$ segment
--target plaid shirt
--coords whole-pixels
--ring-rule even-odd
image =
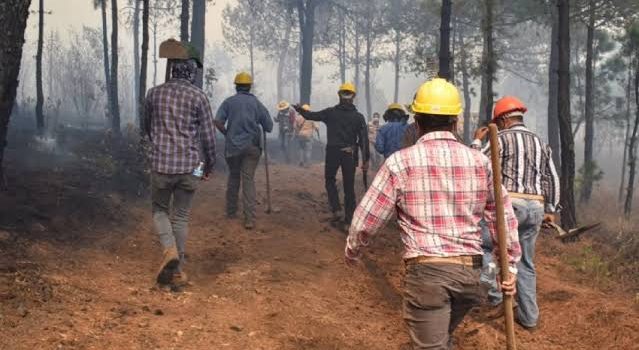
[[[208,99],[202,90],[185,80],[179,79],[172,79],[166,83],[150,89],[147,95],[145,111],[147,120],[150,124],[150,135],[152,142],[152,171],[164,174],[182,174],[191,173],[198,165],[200,161],[205,161],[205,172],[210,172],[215,162],[215,131],[211,109]],[[204,160],[200,158],[200,144]]]
[[[380,169],[367,193],[355,212],[345,250],[346,258],[357,259],[361,253],[361,248],[367,246],[372,238],[391,217],[396,208],[403,243],[405,248],[404,259],[424,256],[447,257],[451,256],[482,255],[480,219],[485,218],[497,250],[496,209],[494,198],[492,171],[488,157],[458,142],[451,132],[431,132],[420,138],[415,146],[394,153]],[[509,263],[513,265],[520,260],[521,250],[518,238],[517,221],[507,192],[503,189],[507,231]]]

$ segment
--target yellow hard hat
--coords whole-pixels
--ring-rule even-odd
[[[339,87],[339,91],[341,92],[342,91],[350,92],[354,94],[356,94],[356,90],[355,85],[349,82],[346,82]]]
[[[397,103],[391,103],[387,108],[387,110],[391,110],[396,109],[404,111],[404,107],[401,104]]]
[[[286,101],[283,100],[279,102],[277,106],[277,109],[280,111],[288,109],[290,106],[290,104]]]
[[[457,116],[463,111],[460,95],[456,87],[452,84],[441,78],[435,78],[421,85],[418,90],[411,106],[411,110],[415,113],[452,116]]]
[[[240,72],[235,76],[234,83],[236,84],[245,85],[249,85],[253,84],[253,80],[250,74],[246,72]]]
[[[308,104],[304,104],[301,108],[306,111],[310,111],[311,109],[310,105]]]

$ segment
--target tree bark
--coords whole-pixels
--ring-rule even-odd
[[[190,9],[190,0],[182,0],[181,3],[180,27],[180,40],[184,42],[189,42],[189,31]]]
[[[287,45],[281,49],[279,53],[277,71],[277,100],[279,101],[283,100],[284,92],[284,80],[283,76],[285,67],[287,63],[287,59],[290,47],[290,37],[292,29],[292,26],[287,26],[285,32],[284,41]]]
[[[346,66],[347,62],[346,49],[346,30],[344,14],[341,10],[338,15],[339,24],[340,28],[338,35],[338,52],[340,68],[340,80],[342,84],[346,82]]]
[[[205,42],[205,26],[206,4],[206,0],[193,0],[193,10],[191,34],[191,42],[198,51],[202,62],[204,64]],[[203,70],[198,70],[196,81],[196,84],[199,88],[203,88]]]
[[[145,103],[147,80],[148,51],[149,45],[149,15],[150,7],[149,0],[143,0],[142,19],[142,46],[141,51],[140,78],[139,83],[140,83],[138,96],[139,98],[139,115],[138,119],[139,123],[139,130],[142,136],[146,130],[145,121]]]
[[[354,78],[354,84],[358,92],[361,84],[360,71],[360,62],[361,58],[360,51],[361,46],[360,43],[360,34],[358,29],[356,29],[355,32],[355,52],[354,63],[355,67]]]
[[[594,144],[594,107],[595,103],[594,88],[594,62],[593,64],[594,46],[595,16],[595,0],[590,0],[589,5],[589,21],[587,27],[586,59],[585,104],[585,135],[583,173],[583,180],[581,190],[580,200],[583,204],[589,202],[592,193],[593,181],[593,177],[596,170],[595,165],[593,152]]]
[[[157,34],[158,30],[157,25],[157,20],[155,20],[153,24],[153,77],[153,86],[157,85],[158,60],[157,43]]]
[[[399,102],[399,93],[401,61],[401,50],[402,36],[400,31],[397,28],[395,31],[395,50],[393,59],[394,63],[394,97],[393,102]]]
[[[471,133],[471,107],[470,84],[470,75],[468,70],[467,55],[467,50],[464,44],[464,31],[460,29],[458,32],[460,56],[460,66],[462,77],[462,86],[464,98],[464,110],[463,119],[464,117],[463,134],[464,142],[468,144],[471,140],[470,131]]]
[[[558,37],[558,16],[556,3],[551,4],[551,18],[552,22],[551,29],[551,47],[549,65],[549,83],[548,104],[547,127],[547,132],[548,142],[553,154],[553,162],[558,168],[561,164],[560,159],[559,118],[558,107],[558,57],[559,50]]]
[[[134,0],[135,4],[134,5],[133,32],[133,37],[134,69],[133,79],[134,81],[134,101],[139,101],[140,85],[140,43],[139,39],[140,15],[140,2],[143,0]],[[136,116],[141,117],[138,104],[134,102],[134,112]],[[138,120],[139,125],[142,125],[142,121]]]
[[[110,120],[111,112],[113,104],[112,95],[112,90],[110,72],[109,46],[108,37],[108,32],[107,11],[106,4],[108,0],[100,0],[101,11],[102,19],[102,37],[103,51],[104,63],[105,83],[105,87],[107,98],[107,113]]]
[[[111,126],[113,131],[116,135],[120,134],[120,116],[119,103],[118,80],[118,9],[117,0],[112,0],[112,37],[111,66],[112,106],[111,110],[112,114]]]
[[[637,155],[637,134],[639,127],[639,50],[635,49],[635,55],[634,59],[635,63],[634,89],[635,95],[636,116],[628,148],[629,166],[628,184],[624,209],[624,213],[627,220],[631,217],[635,182]]]
[[[570,9],[569,0],[558,0],[558,11],[559,21],[558,36],[559,50],[558,105],[561,142],[561,204],[563,208],[561,216],[562,224],[563,228],[573,228],[577,225],[574,194],[575,160],[574,141],[572,130],[572,121],[570,109]]]
[[[22,56],[24,40],[24,36],[31,0],[4,0],[0,2],[0,41],[3,45],[0,45],[0,188],[6,188],[6,182],[3,169],[4,152],[7,142],[7,136],[8,126],[11,114],[15,101],[18,84],[18,78]]]
[[[44,97],[43,89],[42,68],[43,51],[44,29],[44,0],[39,0],[38,23],[38,36],[36,60],[36,88],[37,92],[36,105],[36,125],[38,134],[43,135],[45,126],[43,111]]]
[[[300,89],[300,102],[303,103],[310,104],[311,98],[312,71],[313,65],[313,48],[315,16],[315,8],[317,4],[315,0],[298,0],[298,12],[300,19],[300,28],[302,40],[301,70]]]
[[[443,0],[441,10],[440,34],[439,53],[439,71],[438,76],[449,81],[452,79],[450,61],[451,61],[450,48],[450,34],[451,30],[450,26],[452,7],[452,0]],[[489,2],[493,0],[488,0]]]
[[[484,17],[482,21],[483,41],[482,64],[481,96],[480,103],[480,116],[485,120],[490,121],[493,107],[493,82],[496,69],[495,68],[495,60],[493,46],[493,14],[494,0],[484,0]]]
[[[366,110],[367,114],[366,118],[370,120],[372,113],[371,88],[371,62],[373,34],[372,31],[372,18],[373,14],[369,13],[370,17],[367,21],[365,59],[365,92]]]
[[[631,107],[632,85],[632,72],[631,61],[629,61],[628,70],[626,90],[626,105],[625,122],[624,149],[622,162],[621,169],[621,178],[618,195],[618,200],[620,204],[623,199],[623,195],[625,187],[626,179],[627,165],[631,123]]]

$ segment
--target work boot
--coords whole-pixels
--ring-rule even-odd
[[[184,287],[188,285],[189,281],[186,273],[178,270],[173,273],[172,280],[172,284],[177,287]]]
[[[244,228],[247,230],[253,230],[255,228],[255,224],[254,222],[250,220],[246,220],[244,224]]]
[[[173,276],[174,271],[179,265],[180,260],[179,259],[176,247],[172,246],[164,249],[163,254],[163,259],[158,272],[156,279],[157,283],[162,284],[170,284]]]

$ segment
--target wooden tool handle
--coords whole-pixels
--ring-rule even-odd
[[[493,180],[496,209],[496,215],[499,247],[500,267],[500,273],[501,281],[506,281],[509,277],[509,263],[507,247],[506,222],[505,222],[503,197],[502,190],[502,181],[501,177],[502,173],[501,164],[499,153],[498,130],[495,124],[489,124],[490,147],[493,175]],[[507,342],[507,350],[516,350],[516,344],[514,326],[513,297],[504,295],[503,302]]]

